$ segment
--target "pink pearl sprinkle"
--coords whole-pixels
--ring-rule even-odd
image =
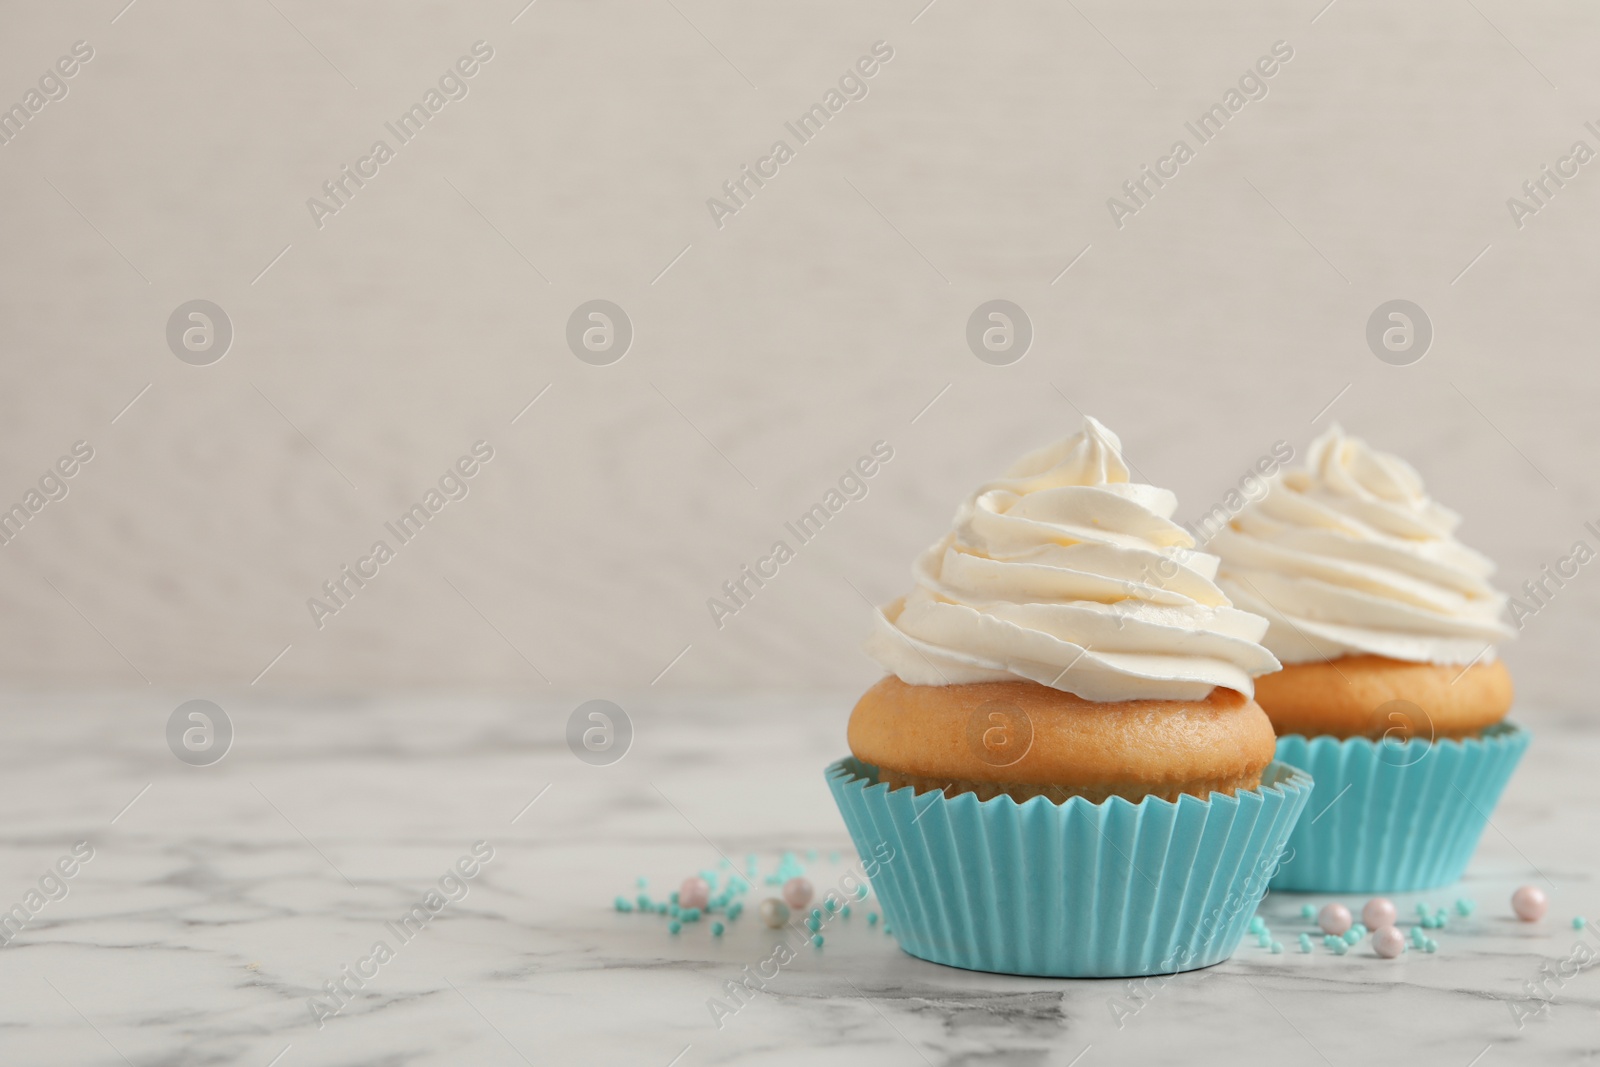
[[[1341,904],[1331,903],[1322,908],[1318,916],[1319,925],[1324,933],[1337,936],[1342,935],[1352,927],[1353,923],[1352,915],[1348,908]]]
[[[1522,886],[1515,891],[1511,898],[1512,908],[1521,920],[1527,922],[1535,922],[1542,918],[1547,911],[1548,903],[1545,893],[1535,886]]]
[[[1370,930],[1378,930],[1385,927],[1392,927],[1396,922],[1398,915],[1397,907],[1390,899],[1379,897],[1368,901],[1362,911],[1362,923]]]
[[[795,877],[784,883],[781,894],[785,902],[793,909],[800,909],[809,904],[813,896],[813,886],[808,880],[802,877]]]
[[[693,876],[684,880],[680,888],[678,896],[678,904],[682,909],[695,908],[704,909],[708,903],[710,890],[707,881],[697,876]]]
[[[1372,937],[1374,948],[1378,956],[1388,959],[1398,957],[1404,952],[1406,947],[1404,935],[1393,925],[1386,925],[1376,930]]]

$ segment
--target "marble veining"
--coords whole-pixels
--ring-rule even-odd
[[[1271,895],[1261,909],[1286,951],[1275,956],[1247,941],[1226,964],[1161,981],[1060,981],[962,972],[909,958],[864,918],[873,900],[828,927],[823,949],[804,945],[764,990],[716,1023],[708,1004],[772,949],[775,936],[748,911],[718,940],[703,922],[670,936],[664,917],[615,913],[609,902],[645,875],[659,897],[690,872],[755,852],[769,871],[783,849],[819,851],[813,880],[828,881],[855,859],[821,773],[841,751],[847,696],[690,699],[681,695],[619,698],[637,727],[633,751],[611,767],[586,766],[565,748],[565,718],[579,700],[415,697],[299,700],[217,696],[238,730],[233,751],[213,767],[184,766],[165,748],[164,718],[188,694],[5,695],[0,909],[20,901],[76,842],[89,841],[95,854],[0,952],[0,1063],[188,1065],[668,1064],[1082,1064],[1176,1060],[1192,1063],[1358,1064],[1423,1049],[1428,1063],[1582,1062],[1600,1049],[1600,974],[1568,962],[1581,942],[1600,953],[1600,933],[1572,928],[1573,915],[1600,918],[1596,818],[1586,792],[1600,751],[1600,734],[1578,719],[1524,715],[1537,736],[1461,886],[1395,898],[1406,917],[1420,898],[1442,907],[1471,896],[1478,911],[1434,933],[1440,951],[1383,962],[1365,946],[1344,957],[1298,951],[1300,896]],[[477,841],[494,850],[460,897],[404,941],[393,926]],[[320,1027],[309,1002],[383,940],[392,956]],[[1533,926],[1512,919],[1508,896],[1519,883],[1540,884],[1552,898],[1549,917]]]

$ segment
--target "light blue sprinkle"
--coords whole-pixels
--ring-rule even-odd
[[[875,912],[869,912],[867,919],[868,925],[876,925],[878,921],[878,914]]]
[[[1348,946],[1342,941],[1336,941],[1333,950],[1336,955],[1342,956],[1346,954],[1348,950]]]
[[[1317,913],[1316,908],[1310,904],[1306,904],[1302,906],[1300,914],[1303,919],[1310,920],[1315,920]]]
[[[636,879],[636,888],[645,888],[648,884],[647,878],[641,876]]]
[[[680,918],[682,911],[678,904],[674,903],[670,905],[668,913],[674,918]]]
[[[814,916],[807,918],[806,923],[807,928],[814,933],[820,929],[820,921]]]
[[[818,948],[822,947],[824,943],[824,939],[822,935],[815,933],[811,939],[811,943]]]
[[[641,911],[650,911],[654,910],[654,905],[646,894],[639,894],[636,900],[637,905]]]
[[[1430,913],[1430,906],[1425,902],[1418,902],[1416,906],[1417,913],[1422,916],[1428,916]]]
[[[681,930],[681,924],[677,921],[673,921],[669,923],[668,929],[670,934],[677,935]]]
[[[1310,935],[1302,932],[1299,936],[1299,945],[1302,953],[1309,953],[1313,951],[1313,945]]]
[[[619,912],[631,912],[633,909],[633,904],[621,896],[617,896],[614,903],[615,909]]]
[[[1249,923],[1249,933],[1259,934],[1266,929],[1266,925],[1260,914],[1252,917]]]
[[[1262,932],[1257,934],[1257,945],[1261,948],[1269,948],[1272,942],[1269,934]]]
[[[1356,929],[1353,928],[1344,934],[1342,939],[1346,945],[1352,946],[1358,943],[1361,939]]]
[[[841,910],[841,915],[846,918],[851,917],[851,907],[849,904],[845,904]]]
[[[681,913],[681,917],[684,922],[694,922],[699,920],[702,914],[699,908],[689,908]]]
[[[1572,919],[1571,925],[1575,929],[1582,929],[1588,924],[1585,918],[1581,916],[1577,916]]]
[[[1425,941],[1424,949],[1428,953],[1432,953],[1436,952],[1438,947],[1437,942],[1430,938]]]
[[[743,906],[741,902],[736,902],[727,910],[727,917],[730,921],[738,918],[742,911]]]
[[[721,922],[714,922],[711,926],[711,931],[714,936],[721,937],[725,930],[725,925]]]
[[[1271,945],[1271,952],[1274,954],[1282,954],[1284,950],[1284,947],[1281,942],[1273,941]]]
[[[837,905],[831,896],[824,901],[824,909],[831,914],[836,909]]]
[[[671,904],[676,905],[679,903],[679,891],[672,891],[669,895],[669,900]]]
[[[856,896],[858,900],[864,900],[868,895],[869,889],[864,883],[857,888]]]
[[[1462,898],[1455,901],[1455,906],[1458,913],[1463,916],[1469,916],[1475,909],[1475,901],[1467,898]]]

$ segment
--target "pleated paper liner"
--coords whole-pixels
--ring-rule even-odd
[[[1428,742],[1287,736],[1278,739],[1277,760],[1307,771],[1316,782],[1309,806],[1288,840],[1291,855],[1270,882],[1273,890],[1311,892],[1400,892],[1444,887],[1458,881],[1466,869],[1496,803],[1532,737],[1518,725],[1506,721],[1476,738]]]
[[[1039,796],[1020,804],[1006,795],[982,802],[973,795],[888,789],[872,766],[850,757],[828,766],[827,779],[859,854],[878,859],[870,875],[888,926],[905,951],[924,960],[972,970],[1053,977],[1116,977],[1174,973],[1208,966],[1228,958],[1238,946],[1313,786],[1308,774],[1277,762],[1266,768],[1260,789],[1203,800],[1185,795],[1175,803],[1149,797],[1136,804],[1117,797],[1096,805],[1078,797],[1060,804]]]

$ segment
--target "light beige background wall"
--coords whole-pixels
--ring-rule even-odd
[[[711,2],[346,4],[112,0],[8,7],[0,31],[0,102],[19,101],[54,60],[85,39],[95,56],[0,154],[0,358],[0,498],[9,505],[80,438],[94,458],[0,555],[0,673],[10,684],[332,688],[481,685],[606,695],[633,688],[851,688],[877,674],[856,648],[874,602],[903,591],[911,561],[974,483],[1092,412],[1121,433],[1133,463],[1198,516],[1279,438],[1301,449],[1331,419],[1412,459],[1514,588],[1600,520],[1594,331],[1600,163],[1590,164],[1519,230],[1505,201],[1600,123],[1600,13],[1585,4],[1419,3],[1060,4]],[[1580,711],[1595,687],[1600,572],[1583,571],[1506,652],[1529,700]],[[479,438],[496,456],[424,533],[319,631],[305,603]],[[705,603],[878,439],[895,457],[820,537],[719,631]],[[721,230],[704,203],[880,39],[895,55],[852,102]],[[305,204],[479,39],[495,49],[465,98],[449,104],[319,231]],[[1295,58],[1121,230],[1105,203],[1280,39]],[[1407,368],[1381,364],[1362,336],[1371,310],[1397,296],[1423,305],[1437,330],[1427,357]],[[1037,330],[1030,353],[1014,366],[985,366],[964,344],[967,315],[996,296],[1021,304]],[[564,344],[567,315],[597,296],[624,306],[638,334],[621,363],[586,366]],[[222,305],[237,333],[220,363],[186,366],[165,345],[168,314],[194,297]]]

